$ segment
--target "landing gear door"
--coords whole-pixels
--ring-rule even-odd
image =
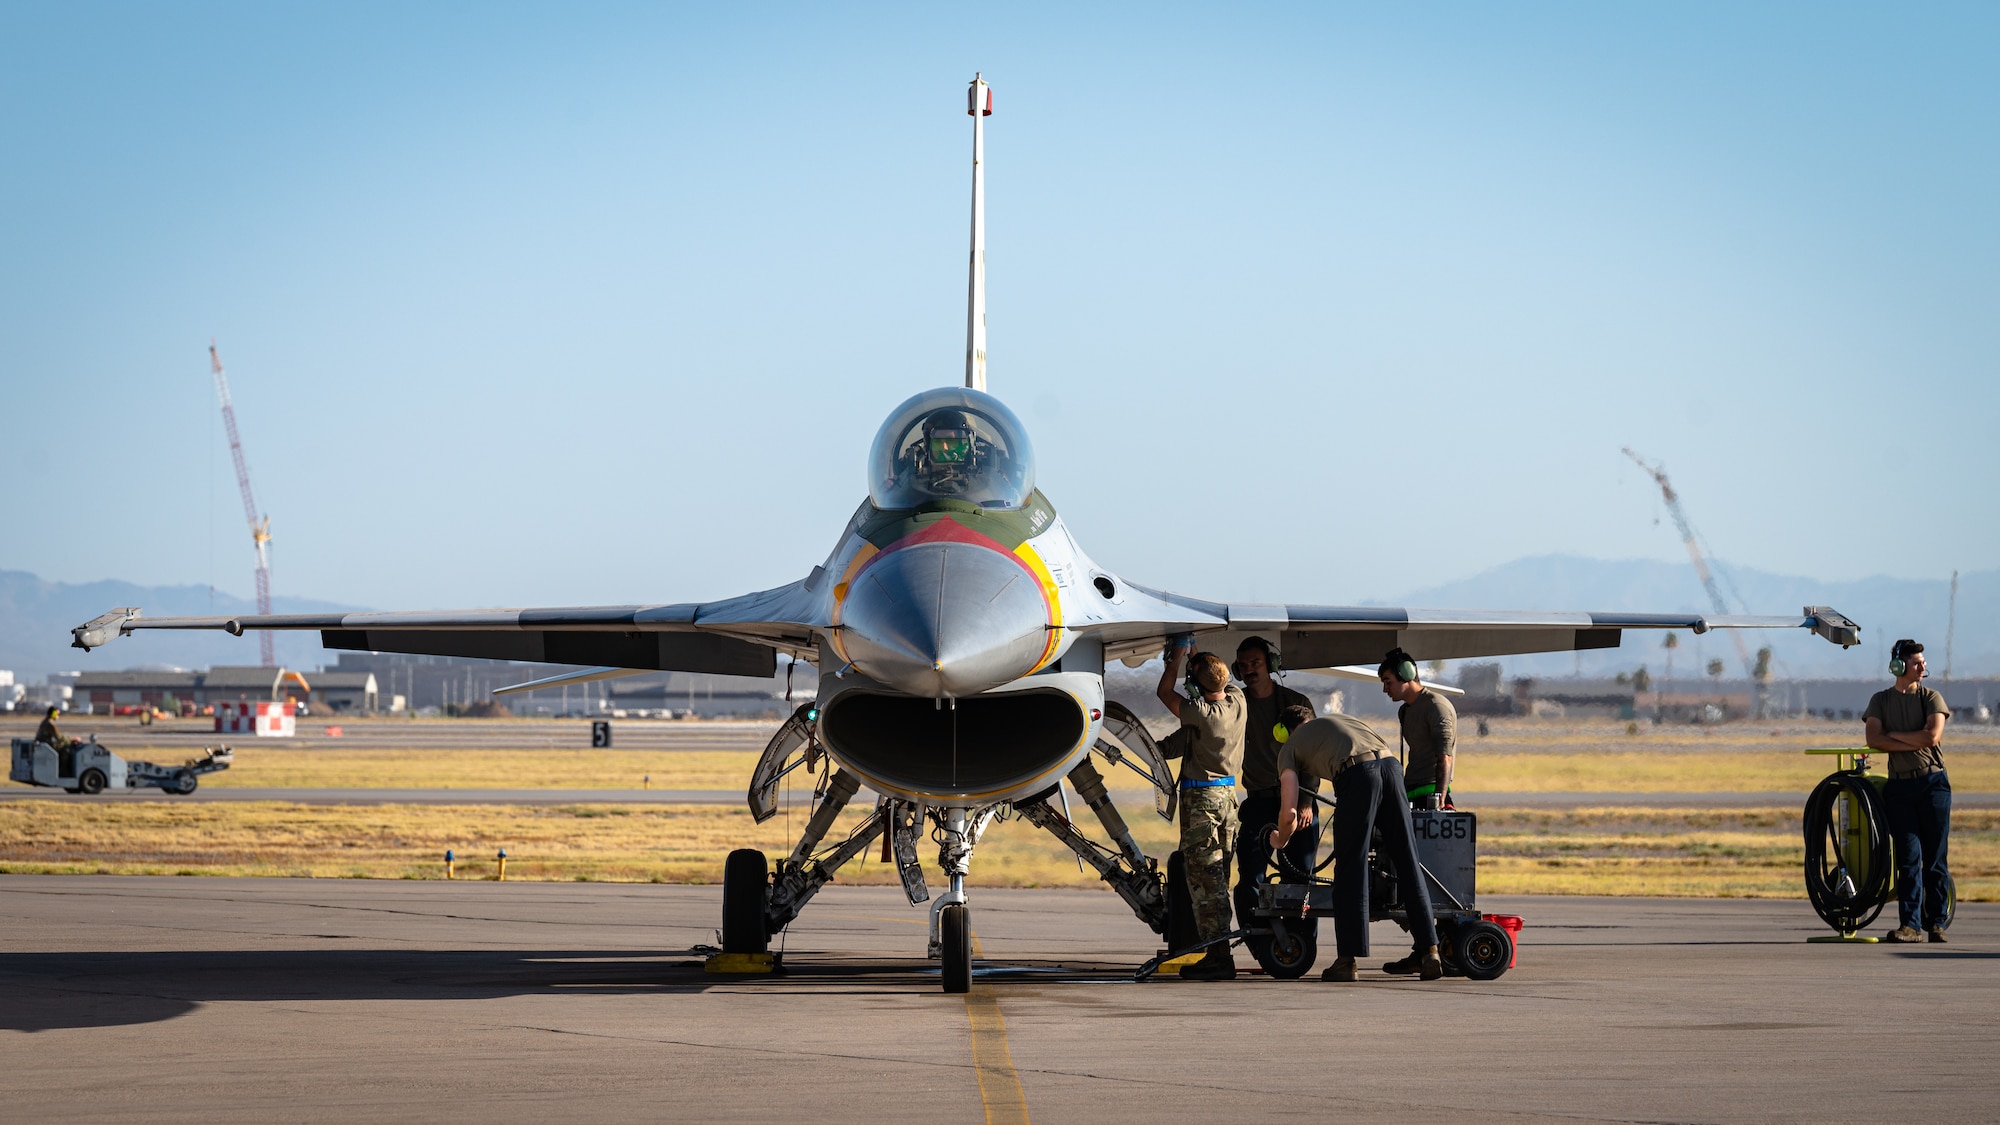
[[[1163,819],[1173,821],[1177,804],[1178,788],[1173,771],[1144,725],[1134,713],[1118,702],[1107,700],[1104,705],[1103,731],[1117,741],[1098,738],[1095,749],[1109,761],[1123,764],[1145,779],[1155,788],[1156,810]]]
[[[755,821],[761,823],[776,815],[778,786],[785,776],[802,765],[811,773],[823,755],[816,737],[817,704],[809,703],[800,706],[785,722],[769,742],[755,769],[747,794],[747,803]]]

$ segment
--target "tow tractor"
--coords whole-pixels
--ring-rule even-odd
[[[1140,967],[1134,979],[1144,980],[1169,963],[1202,953],[1213,945],[1242,942],[1266,973],[1275,979],[1296,979],[1309,971],[1317,957],[1317,921],[1333,916],[1333,882],[1322,873],[1333,860],[1331,849],[1311,872],[1278,869],[1291,866],[1280,852],[1260,881],[1236,888],[1235,907],[1240,927],[1207,943],[1197,940],[1180,852],[1170,855],[1168,876],[1170,916],[1168,949]],[[1459,810],[1412,810],[1419,863],[1428,885],[1445,973],[1482,981],[1496,979],[1514,965],[1519,918],[1481,914],[1476,908],[1476,814]],[[1370,921],[1392,920],[1407,932],[1411,925],[1393,866],[1383,863],[1371,844],[1368,862]],[[1333,801],[1316,793],[1314,799],[1331,810]],[[1264,834],[1276,826],[1266,825],[1256,830]]]
[[[10,780],[27,784],[59,788],[69,792],[93,795],[107,789],[158,788],[170,794],[185,795],[196,791],[199,776],[229,768],[234,754],[230,747],[205,748],[203,755],[176,766],[126,760],[98,744],[94,734],[64,755],[48,744],[29,738],[12,738]]]

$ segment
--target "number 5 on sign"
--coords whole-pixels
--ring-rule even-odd
[[[612,744],[611,725],[609,721],[593,721],[591,727],[591,747],[596,748],[610,748]]]

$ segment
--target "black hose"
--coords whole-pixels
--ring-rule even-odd
[[[1887,901],[1892,871],[1891,849],[1885,814],[1876,788],[1862,773],[1838,772],[1822,780],[1809,795],[1804,809],[1805,879],[1807,893],[1818,915],[1831,927],[1843,933],[1853,933],[1873,921]],[[1843,791],[1859,803],[1868,836],[1865,871],[1849,871],[1834,839],[1833,812]]]

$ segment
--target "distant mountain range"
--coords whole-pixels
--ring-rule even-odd
[[[26,683],[58,670],[123,668],[156,663],[190,667],[257,662],[257,641],[218,633],[143,633],[91,654],[69,647],[69,629],[115,606],[140,606],[151,616],[250,613],[255,606],[245,599],[197,585],[149,587],[114,581],[74,584],[50,582],[25,572],[0,571],[0,667],[14,670]],[[1770,643],[1785,678],[1874,678],[1882,675],[1889,642],[1911,635],[1927,643],[1937,673],[1944,671],[1950,581],[1877,578],[1831,582],[1725,566],[1720,570],[1751,612],[1787,614],[1809,604],[1830,605],[1862,624],[1864,644],[1846,652],[1797,630],[1745,636],[1750,651]],[[1407,592],[1392,604],[1436,608],[1709,611],[1709,600],[1689,565],[1645,560],[1604,560],[1554,555],[1516,560],[1455,582]],[[2000,676],[2000,569],[1961,574],[1952,661],[1956,677]],[[1500,658],[1508,676],[1600,675],[1647,665],[1657,673],[1665,663],[1657,635],[1628,634],[1619,650]],[[1678,674],[1697,674],[1708,659],[1722,657],[1739,676],[1734,647],[1725,633],[1683,637],[1674,658]],[[332,661],[313,633],[278,635],[278,658],[289,666],[309,669]],[[277,612],[323,612],[357,608],[318,600],[281,596],[273,604]]]
[[[68,670],[112,670],[158,663],[198,669],[215,665],[253,665],[259,663],[259,645],[253,633],[236,638],[221,632],[142,632],[90,653],[71,647],[71,628],[115,607],[138,606],[149,616],[168,616],[255,613],[255,602],[201,585],[147,587],[113,580],[76,584],[46,581],[30,573],[0,570],[0,668],[13,670],[21,682],[39,682],[48,672]],[[278,633],[276,645],[277,658],[286,666],[310,669],[335,659],[321,648],[316,633]],[[275,612],[325,612],[354,608],[314,599],[278,596],[272,605]]]
[[[1950,596],[1949,573],[1933,581],[1875,577],[1836,583],[1722,565],[1717,572],[1733,612],[1788,615],[1807,605],[1828,605],[1863,625],[1863,644],[1844,651],[1802,631],[1742,633],[1750,652],[1769,643],[1785,678],[1873,678],[1884,674],[1888,646],[1898,637],[1914,637],[1926,644],[1934,675],[1944,672]],[[1488,608],[1712,612],[1711,602],[1689,564],[1643,560],[1598,560],[1560,554],[1519,559],[1458,581],[1412,591],[1394,599],[1393,604],[1435,608]],[[1952,660],[1954,677],[2000,676],[2000,569],[1960,574]],[[1627,633],[1621,649],[1583,654],[1558,654],[1500,658],[1507,675],[1560,675],[1613,673],[1646,664],[1657,676],[1666,658],[1658,635]],[[1674,657],[1677,673],[1697,672],[1710,658],[1724,658],[1732,678],[1742,675],[1729,634],[1720,631],[1698,638],[1684,633]]]

